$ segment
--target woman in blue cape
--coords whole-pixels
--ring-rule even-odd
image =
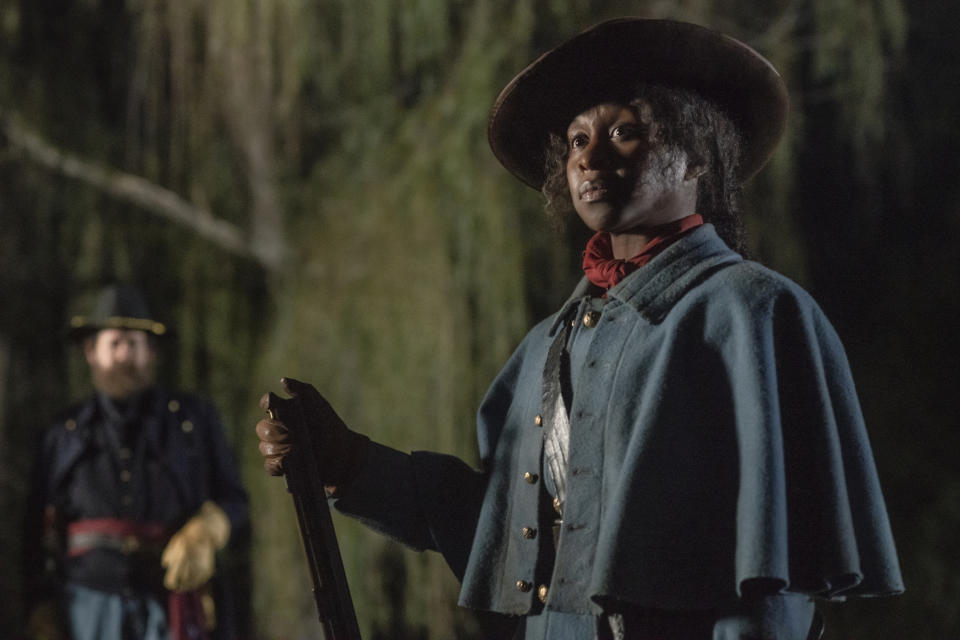
[[[868,439],[843,348],[827,319],[807,293],[783,276],[745,258],[736,198],[741,185],[764,166],[784,129],[789,100],[782,79],[769,62],[743,43],[703,27],[680,22],[629,18],[602,23],[541,56],[510,82],[497,99],[490,115],[489,140],[495,156],[513,175],[546,195],[548,213],[560,220],[576,217],[594,233],[584,252],[584,278],[560,310],[533,327],[493,382],[477,414],[480,470],[439,452],[400,453],[349,430],[313,386],[285,379],[286,390],[301,400],[333,502],[339,510],[416,549],[439,550],[461,581],[460,605],[501,614],[514,622],[506,637],[545,640],[637,639],[704,640],[817,638],[822,630],[815,600],[895,594],[903,590],[898,563]],[[281,408],[256,425],[268,472],[283,473],[283,458],[290,450],[283,400],[270,396],[270,406]]]

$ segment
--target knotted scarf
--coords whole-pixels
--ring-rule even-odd
[[[638,254],[627,260],[614,258],[610,233],[602,231],[598,232],[588,241],[583,256],[582,268],[590,282],[606,291],[613,287],[628,275],[646,264],[686,232],[703,224],[702,215],[692,214],[652,229],[651,239]]]

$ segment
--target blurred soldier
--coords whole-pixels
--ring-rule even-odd
[[[215,555],[248,520],[247,498],[233,456],[226,443],[216,409],[206,400],[155,386],[158,343],[171,332],[152,317],[139,291],[125,286],[110,286],[101,291],[91,315],[72,318],[69,337],[82,345],[96,393],[68,411],[46,432],[36,461],[26,519],[25,568],[29,636],[37,640],[140,640],[181,640],[207,637],[214,628],[216,637],[227,638],[237,633],[223,614],[232,607],[219,588],[215,613],[210,580],[216,569]]]

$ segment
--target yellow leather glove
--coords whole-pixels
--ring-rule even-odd
[[[224,511],[211,501],[205,501],[199,511],[176,533],[172,536],[161,557],[161,564],[167,570],[164,579],[164,586],[171,591],[190,591],[202,586],[214,575],[215,553],[226,545],[230,534],[230,523]]]

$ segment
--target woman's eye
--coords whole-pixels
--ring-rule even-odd
[[[611,135],[612,138],[626,138],[634,136],[637,132],[636,127],[629,125],[618,125],[612,130]]]
[[[571,137],[569,141],[570,148],[581,148],[587,145],[589,140],[587,136],[583,133],[579,133]]]

